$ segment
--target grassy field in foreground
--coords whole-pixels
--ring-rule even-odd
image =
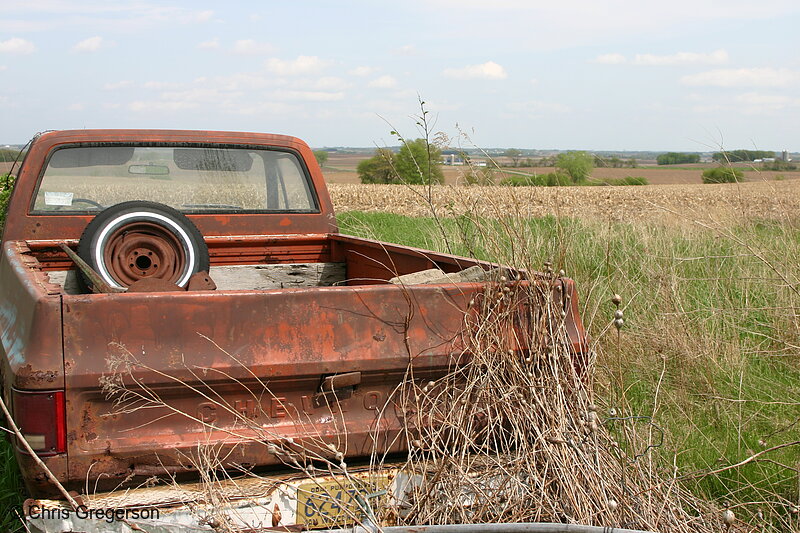
[[[660,225],[597,222],[549,217],[521,220],[452,218],[440,220],[381,213],[348,212],[338,215],[342,232],[541,269],[547,259],[578,282],[583,314],[599,352],[595,386],[601,403],[625,416],[649,416],[665,433],[664,445],[653,452],[697,494],[730,506],[743,521],[755,524],[761,519],[798,528],[797,508],[800,484],[800,298],[800,225],[750,220],[736,228],[670,228]],[[611,324],[614,308],[609,300],[615,292],[622,296],[626,323],[618,336]],[[730,467],[761,452],[765,452],[741,467]]]

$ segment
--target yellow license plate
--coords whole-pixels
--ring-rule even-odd
[[[384,489],[388,483],[385,479],[377,483],[355,480],[356,485],[346,479],[338,481],[311,482],[300,485],[297,491],[297,506],[296,523],[306,525],[312,528],[329,528],[339,526],[347,526],[355,523],[363,518],[362,513],[354,495],[360,494],[362,498],[378,490],[377,484]],[[377,503],[376,499],[367,501],[373,508]]]

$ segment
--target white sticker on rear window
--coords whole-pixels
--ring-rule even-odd
[[[45,204],[55,206],[71,206],[73,201],[73,193],[69,192],[46,192],[44,193],[45,197]]]

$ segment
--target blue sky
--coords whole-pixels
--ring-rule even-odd
[[[609,150],[715,150],[721,147],[800,151],[800,4],[797,0],[725,1],[569,0],[551,1],[496,0],[492,2],[461,0],[238,2],[118,2],[110,1],[2,0],[0,12],[0,143],[20,143],[39,130],[74,128],[160,128],[258,131],[296,135],[316,147],[397,144],[388,132],[394,127],[410,138],[417,135],[413,119],[421,95],[439,129],[464,146]]]

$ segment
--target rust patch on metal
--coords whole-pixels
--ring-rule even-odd
[[[190,277],[187,287],[187,291],[210,290],[216,290],[217,286],[211,278],[208,272],[202,271],[196,273]]]
[[[128,293],[163,292],[183,291],[186,290],[169,280],[152,277],[147,277],[135,281],[129,286],[127,291]]]
[[[183,247],[175,235],[158,224],[144,221],[123,224],[109,236],[107,244],[103,251],[103,258],[110,275],[114,277],[120,284],[127,287],[140,280],[147,278],[155,278],[175,282],[179,280],[185,269],[187,260]]]

